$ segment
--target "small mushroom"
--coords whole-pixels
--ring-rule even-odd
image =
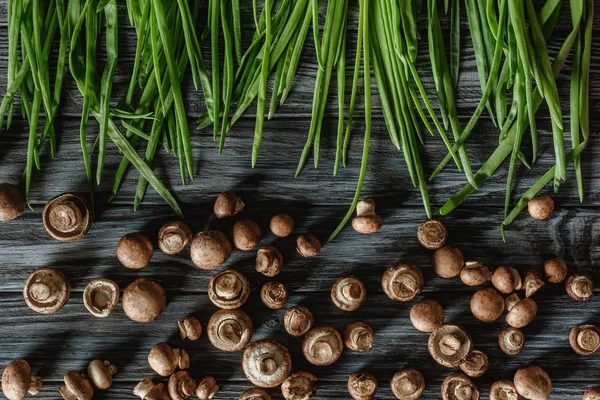
[[[214,206],[214,212],[217,218],[221,219],[233,216],[239,213],[244,209],[245,205],[241,198],[233,192],[227,191],[220,194],[216,200]]]
[[[239,400],[272,400],[271,396],[262,389],[257,388],[253,388],[242,393],[238,399]]]
[[[441,365],[450,368],[454,368],[459,366],[465,361],[472,350],[473,346],[471,336],[460,326],[453,324],[444,324],[430,335],[428,342],[428,349],[433,359]]]
[[[469,286],[479,286],[485,283],[488,279],[490,275],[490,271],[488,267],[484,265],[477,261],[469,261],[465,263],[465,267],[461,270],[460,274],[460,278],[463,283]]]
[[[305,371],[298,371],[288,376],[281,386],[282,394],[285,400],[310,400],[316,395],[317,389],[317,379],[315,375]]]
[[[92,218],[89,206],[87,202],[83,197],[70,193],[66,193],[52,199],[47,203],[42,212],[43,223],[48,233],[55,239],[68,242],[77,240],[83,237],[90,230],[92,223]]]
[[[144,235],[138,232],[139,233],[131,233],[126,235],[119,240],[116,251],[117,257],[123,266],[132,269],[140,269],[146,267],[149,263],[153,254],[153,246],[151,241]]]
[[[520,299],[517,293],[507,296],[506,303],[506,307],[508,311],[506,318],[507,323],[511,326],[517,328],[522,328],[528,325],[535,317],[537,313],[537,305],[534,300],[530,298]]]
[[[192,261],[198,268],[211,270],[219,267],[227,261],[231,255],[232,251],[232,244],[226,235],[220,231],[212,230],[200,232],[193,240],[190,251]]]
[[[302,350],[305,357],[311,364],[318,366],[327,366],[336,362],[342,354],[344,344],[341,335],[335,328],[328,326],[324,326],[311,329],[304,338],[302,345]]]
[[[405,264],[398,264],[388,268],[384,273],[382,279],[382,287],[384,292],[390,299],[403,302],[407,302],[411,301],[420,294],[424,281],[421,270],[415,265]]]
[[[500,380],[493,383],[490,388],[490,400],[518,400],[520,398],[512,381],[508,380]]]
[[[268,277],[274,277],[280,273],[283,265],[283,257],[280,251],[276,248],[272,246],[262,246],[258,251],[256,259],[256,271],[259,272]]]
[[[592,278],[590,276],[582,274],[575,274],[569,276],[566,280],[565,285],[567,294],[572,298],[577,301],[584,301],[588,300],[593,294],[594,290],[594,286]]]
[[[554,210],[554,201],[550,196],[546,195],[542,195],[533,199],[528,202],[528,211],[531,217],[537,220],[544,220],[548,218],[552,214]]]
[[[480,400],[480,393],[478,389],[468,376],[462,373],[453,373],[444,380],[441,388],[442,400]]]
[[[460,366],[461,371],[471,378],[477,378],[482,376],[487,370],[489,366],[489,362],[488,358],[486,354],[478,350],[473,350],[467,357],[467,359]]]
[[[276,236],[281,238],[289,236],[293,232],[294,228],[294,221],[292,217],[285,213],[281,213],[273,216],[270,221],[270,229],[272,233]]]
[[[172,221],[163,225],[160,229],[158,235],[158,247],[166,254],[171,255],[175,255],[180,253],[189,245],[192,240],[193,236],[192,232],[188,225],[182,221]]]
[[[373,346],[374,340],[374,332],[371,326],[366,323],[356,321],[348,324],[345,328],[343,334],[345,344],[348,349],[361,352],[368,351]]]
[[[59,387],[58,391],[65,400],[91,400],[94,395],[94,389],[91,381],[81,371],[69,371],[64,376],[64,385]]]
[[[596,386],[589,389],[585,392],[584,393],[582,397],[582,400],[600,400],[600,386]]]
[[[191,316],[186,318],[182,321],[178,321],[178,326],[181,340],[187,339],[186,338],[192,341],[199,339],[203,331],[202,326],[200,322],[196,317]]]
[[[193,395],[197,388],[197,384],[188,371],[178,371],[171,375],[168,381],[168,392],[172,400],[187,400]]]
[[[355,311],[363,304],[366,299],[366,288],[363,282],[353,276],[344,276],[337,280],[332,287],[331,292],[331,298],[335,306],[344,311]]]
[[[116,367],[108,361],[103,361],[98,359],[94,359],[88,366],[87,370],[87,374],[89,378],[95,387],[101,390],[105,390],[111,387],[113,382],[113,376],[117,371]]]
[[[375,201],[371,199],[360,201],[356,205],[357,216],[353,219],[352,224],[355,231],[362,234],[371,234],[377,232],[381,227],[383,223],[383,218],[375,213]]]
[[[287,349],[274,339],[263,339],[255,342],[248,346],[243,355],[242,367],[247,379],[253,384],[259,387],[270,388],[281,385],[290,374],[291,370],[291,358]]]
[[[209,340],[214,347],[223,351],[227,351],[231,352],[240,350],[246,346],[253,334],[253,325],[248,315],[240,309],[233,310],[218,310],[210,319],[207,326],[207,333]]]
[[[299,305],[287,310],[284,315],[284,327],[287,333],[295,337],[300,337],[306,334],[311,329],[314,322],[314,318],[312,312],[306,307]]]
[[[522,350],[524,346],[525,342],[525,337],[523,333],[519,328],[509,327],[502,331],[499,335],[498,339],[499,345],[501,349],[505,354],[510,355],[515,355],[519,354]]]
[[[265,306],[271,309],[279,309],[283,307],[287,302],[288,298],[288,291],[282,283],[275,281],[269,281],[262,286],[260,294],[261,300]]]
[[[459,275],[464,265],[464,260],[463,255],[460,249],[452,245],[447,245],[436,250],[433,255],[432,261],[435,273],[442,278],[453,278]]]
[[[525,291],[525,297],[531,297],[540,289],[545,285],[542,274],[539,270],[535,269],[528,269],[525,273],[523,280],[523,288]]]
[[[208,376],[201,379],[198,383],[196,391],[196,396],[201,400],[209,400],[213,398],[219,390],[220,388],[217,383],[214,377]]]
[[[251,250],[257,246],[261,236],[261,230],[258,224],[254,221],[250,219],[242,219],[234,223],[232,230],[233,243],[236,248],[243,251]]]
[[[546,278],[549,283],[559,283],[563,282],[566,278],[568,273],[567,265],[562,259],[558,258],[552,258],[544,262],[544,271]]]
[[[209,282],[208,289],[208,295],[211,301],[218,307],[224,309],[233,309],[241,307],[248,299],[250,292],[249,281],[244,275],[237,271],[230,269],[218,273],[213,276]]]
[[[522,286],[522,281],[521,276],[518,271],[514,268],[510,266],[498,266],[494,271],[491,278],[491,281],[494,287],[500,292],[507,295],[510,294],[516,290],[520,290]]]
[[[572,328],[570,332],[569,339],[570,344],[574,351],[579,354],[585,356],[592,355],[600,349],[600,330],[597,326],[590,324],[579,324]]]
[[[25,202],[17,186],[6,183],[0,183],[0,221],[5,222],[13,220],[19,217],[24,212],[25,206]]]
[[[425,381],[423,375],[418,370],[411,368],[399,371],[394,375],[391,382],[391,388],[394,395],[401,400],[415,400],[421,397],[425,389]]]
[[[514,384],[518,394],[530,400],[544,400],[548,398],[552,390],[552,385],[551,380],[547,373],[544,370],[537,366],[532,365],[527,367],[522,368],[517,371],[514,377]]]
[[[430,219],[420,224],[417,231],[417,236],[418,240],[423,247],[430,250],[436,250],[441,248],[446,242],[448,235],[448,231],[445,225],[440,220]]]
[[[318,255],[321,250],[321,243],[317,237],[311,234],[302,234],[297,237],[296,248],[297,252],[303,257],[314,257]]]
[[[415,304],[410,311],[410,318],[411,322],[416,329],[422,332],[430,333],[442,326],[444,319],[444,311],[441,305],[437,301],[430,299],[426,299]]]
[[[166,343],[159,343],[153,346],[148,356],[148,362],[151,368],[158,374],[165,377],[172,375],[177,368],[184,370],[189,368],[190,360],[188,353],[182,349],[174,349]]]
[[[24,284],[23,294],[26,304],[33,310],[41,314],[52,314],[62,309],[70,297],[71,289],[70,283],[65,276],[60,270],[52,268],[40,268],[29,275]]]
[[[101,318],[108,317],[116,307],[118,303],[120,295],[119,286],[112,280],[104,278],[98,278],[88,283],[83,293],[83,301],[86,308],[93,316]]]
[[[473,314],[476,318],[484,322],[492,322],[497,320],[503,313],[505,304],[502,295],[496,290],[492,288],[484,288],[475,292],[470,302],[470,307]]]
[[[348,381],[348,389],[351,396],[354,400],[371,400],[377,390],[378,384],[377,380],[373,374],[363,371],[359,371],[361,372],[356,372],[350,375]]]
[[[4,370],[2,376],[2,391],[8,400],[21,400],[25,398],[27,394],[35,395],[39,393],[43,386],[43,381],[41,377],[31,375],[31,370],[27,361],[23,360],[14,360]]]
[[[168,394],[166,386],[162,383],[155,385],[150,378],[147,378],[137,384],[133,391],[134,396],[138,396],[143,400],[172,400]]]
[[[141,278],[131,283],[124,291],[122,299],[122,306],[125,313],[132,321],[143,323],[149,323],[158,317],[166,307],[166,295],[163,287],[156,282]]]

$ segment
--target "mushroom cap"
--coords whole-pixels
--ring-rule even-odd
[[[583,395],[582,400],[600,400],[600,386],[596,386],[587,390]]]
[[[310,400],[316,395],[317,389],[317,379],[315,375],[305,371],[297,371],[288,376],[281,386],[282,394],[285,400]]]
[[[463,328],[455,324],[444,324],[430,335],[428,342],[428,349],[433,359],[441,365],[450,368],[454,368],[459,366],[465,361],[472,350],[473,346],[471,337]]]
[[[279,309],[283,307],[287,302],[288,298],[288,292],[284,285],[280,282],[274,281],[269,281],[264,284],[261,289],[260,296],[263,304],[269,308],[274,309]]]
[[[342,354],[344,344],[341,335],[335,328],[328,326],[312,328],[305,336],[302,345],[302,350],[305,357],[311,364],[318,366],[327,366],[336,362]]]
[[[298,305],[287,310],[284,315],[284,327],[287,333],[295,337],[299,337],[304,335],[311,329],[314,322],[314,318],[312,312],[304,306]]]
[[[254,220],[248,219],[243,219],[235,222],[232,229],[232,233],[233,243],[236,248],[243,251],[251,250],[257,246],[261,236],[261,230],[259,225]]]
[[[474,293],[470,302],[470,307],[473,314],[476,318],[484,322],[492,322],[497,320],[502,314],[504,310],[504,299],[498,291],[492,288],[483,288]]]
[[[94,389],[92,383],[82,372],[78,371],[68,371],[64,376],[64,380],[65,386],[58,389],[65,399],[66,398],[64,394],[64,387],[66,387],[67,392],[70,392],[76,396],[77,400],[91,400],[94,395]]]
[[[153,346],[148,356],[148,362],[151,368],[158,374],[162,376],[170,376],[177,368],[184,369],[189,368],[189,356],[185,350],[179,349],[174,349],[166,343],[158,343]]]
[[[430,333],[442,326],[444,319],[444,311],[441,305],[437,301],[430,299],[426,299],[414,304],[410,311],[410,318],[411,322],[416,329],[422,332]]]
[[[523,280],[523,288],[525,291],[525,297],[531,297],[540,289],[545,285],[542,274],[539,270],[535,269],[528,269],[525,273]]]
[[[256,259],[256,271],[259,272],[268,277],[274,277],[280,273],[283,265],[283,257],[280,251],[276,248],[272,246],[262,246],[258,251]]]
[[[573,327],[570,332],[569,339],[570,344],[574,351],[579,354],[585,356],[592,355],[600,349],[600,328],[591,324],[580,324]]]
[[[537,305],[533,299],[529,298],[525,298],[520,301],[510,308],[506,316],[506,320],[509,325],[516,328],[522,328],[526,326],[534,319],[537,314]]]
[[[163,383],[159,383],[156,386],[150,378],[147,378],[137,384],[133,391],[134,395],[139,397],[144,400],[172,400],[168,394],[167,389]]]
[[[93,280],[86,285],[83,294],[83,301],[86,308],[90,313],[96,317],[103,318],[108,317],[117,306],[120,296],[119,286],[112,280],[104,278],[99,278]]]
[[[271,396],[266,392],[262,389],[257,388],[253,388],[246,391],[242,393],[238,399],[239,400],[272,400]]]
[[[479,286],[483,284],[487,281],[490,274],[490,271],[488,267],[476,261],[470,261],[465,263],[465,267],[461,270],[460,274],[460,278],[463,283],[469,286]]]
[[[82,197],[75,194],[65,193],[48,201],[42,212],[43,223],[48,233],[55,239],[68,242],[77,240],[83,237],[90,229],[93,221],[87,201]]]
[[[4,222],[16,219],[24,212],[25,206],[25,202],[17,186],[6,183],[0,183],[0,221]]]
[[[357,212],[357,216],[352,221],[352,225],[355,231],[362,234],[371,234],[377,232],[381,227],[383,223],[383,220],[381,216],[375,214],[375,201],[371,199],[359,201],[356,208]]]
[[[215,394],[219,391],[220,388],[217,383],[214,377],[208,376],[201,379],[198,384],[196,391],[196,396],[201,400],[209,400],[213,398]]]
[[[366,299],[366,288],[363,282],[354,276],[344,276],[337,280],[332,287],[331,292],[331,298],[335,306],[345,311],[355,311],[363,304]]]
[[[166,295],[164,290],[161,285],[153,281],[148,280],[144,278],[140,278],[131,283],[124,291],[122,299],[122,306],[125,313],[130,319],[136,322],[145,323],[151,322],[159,316],[166,307]]]
[[[210,319],[207,326],[207,334],[209,339],[213,346],[223,351],[237,351],[245,347],[251,338],[253,333],[253,325],[248,315],[240,309],[233,310],[218,310]]]
[[[425,389],[425,381],[423,375],[416,369],[409,368],[400,371],[395,374],[394,375],[391,382],[391,387],[392,391],[397,398],[401,400],[415,400],[421,397]]]
[[[169,395],[172,400],[187,400],[193,395],[197,388],[197,383],[187,371],[178,371],[171,375],[168,381],[168,389]]]
[[[359,371],[354,373],[349,376],[348,383],[348,389],[350,394],[353,399],[358,400],[370,400],[374,395],[377,390],[378,384],[377,380],[373,374],[363,371]]]
[[[464,265],[464,260],[462,252],[458,247],[451,245],[447,245],[436,250],[433,255],[432,262],[437,275],[443,278],[453,278],[459,275]]]
[[[192,231],[186,223],[182,221],[171,221],[163,225],[160,229],[158,235],[158,246],[165,254],[172,255],[178,254],[184,250],[190,243],[193,237]]]
[[[563,282],[566,278],[568,273],[568,269],[566,263],[562,259],[558,258],[552,258],[544,262],[544,271],[546,278],[549,283],[559,283]]]
[[[112,376],[117,372],[116,368],[108,361],[103,361],[98,359],[94,359],[88,366],[87,373],[89,378],[92,382],[96,388],[103,390],[110,388],[112,386],[113,380]]]
[[[430,219],[420,224],[417,231],[417,238],[421,245],[427,249],[432,250],[440,249],[446,242],[448,235],[448,231],[445,225],[440,220]]]
[[[208,289],[208,295],[211,301],[218,307],[224,309],[233,309],[241,307],[248,299],[250,292],[249,280],[241,273],[233,269],[229,269],[218,273],[213,276],[209,282]]]
[[[514,377],[514,384],[518,394],[530,400],[544,400],[548,398],[552,390],[552,386],[551,379],[545,371],[539,367],[534,365],[522,368],[517,371]]]
[[[296,249],[299,254],[304,257],[313,257],[319,254],[321,247],[321,243],[317,237],[311,234],[302,234],[297,237]]]
[[[478,350],[473,350],[467,357],[467,359],[460,365],[460,369],[468,376],[472,378],[476,378],[482,376],[487,370],[489,366],[489,362],[488,358],[486,354]]]
[[[441,391],[443,400],[480,400],[480,393],[478,389],[474,384],[469,377],[462,373],[453,373],[444,380],[442,384]]]
[[[590,276],[582,274],[578,274],[576,275],[570,275],[566,280],[565,285],[567,294],[572,298],[577,301],[584,301],[588,300],[593,294],[594,290],[594,286],[592,278]]]
[[[178,321],[178,326],[180,333],[180,337],[182,340],[186,338],[193,341],[197,340],[201,335],[203,330],[200,321],[196,317],[190,316],[192,317],[187,317],[182,321]]]
[[[273,216],[270,221],[270,229],[272,233],[276,236],[281,238],[289,236],[293,232],[294,228],[294,221],[292,217],[285,213],[281,213]]]
[[[390,267],[384,272],[382,279],[382,287],[384,292],[390,299],[403,302],[408,302],[413,300],[416,296],[420,294],[424,281],[421,270],[415,265],[405,264],[398,264]]]
[[[233,216],[239,213],[244,209],[245,205],[241,198],[235,193],[230,191],[227,191],[220,194],[217,198],[214,205],[214,212],[216,217],[220,219]]]
[[[493,383],[490,388],[490,400],[519,400],[519,396],[512,381],[508,380],[500,380]]]
[[[153,244],[144,234],[137,232],[125,235],[118,242],[116,251],[117,257],[123,266],[132,269],[140,269],[146,267],[149,263],[153,254]]]
[[[42,314],[52,314],[62,309],[69,299],[71,292],[71,287],[69,282],[63,272],[54,268],[39,268],[28,276],[24,284],[23,294],[26,304],[33,310]]]
[[[500,292],[507,295],[511,293],[516,290],[520,290],[522,286],[522,282],[521,277],[518,271],[514,268],[510,266],[498,266],[494,271],[491,278],[491,281],[494,287]]]
[[[232,245],[228,237],[222,232],[214,230],[200,232],[193,240],[190,251],[192,261],[198,268],[205,269],[215,269],[224,264],[229,258],[232,252]]]
[[[522,350],[524,346],[525,341],[525,337],[523,333],[519,328],[509,327],[502,331],[499,335],[498,339],[499,345],[501,349],[505,354],[510,355],[515,355],[519,354]]]
[[[528,202],[528,211],[531,217],[538,220],[542,220],[547,219],[551,215],[554,210],[554,201],[550,196],[546,195],[542,195],[533,199]]]
[[[344,342],[347,348],[351,350],[363,352],[369,350],[373,346],[374,340],[374,332],[371,326],[363,322],[356,321],[348,323],[343,331]]]
[[[275,387],[281,385],[290,374],[292,364],[290,355],[287,349],[274,339],[265,339],[254,342],[246,348],[243,355],[242,366],[247,379],[253,384],[259,387],[268,388]]]
[[[2,391],[8,400],[22,400],[27,394],[30,388],[32,377],[29,364],[24,360],[14,360],[4,370],[2,376]]]

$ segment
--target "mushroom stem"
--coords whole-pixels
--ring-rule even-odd
[[[153,382],[150,378],[145,378],[145,379],[137,384],[134,389],[133,392],[134,395],[139,397],[143,400],[150,391],[155,386]]]
[[[43,381],[42,377],[36,376],[32,376],[31,378],[31,382],[29,387],[28,392],[31,395],[37,395],[42,389],[43,385]]]

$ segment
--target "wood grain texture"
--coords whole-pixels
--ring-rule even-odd
[[[390,144],[376,95],[374,105],[374,139],[363,197],[374,197],[385,224],[377,235],[360,236],[349,227],[315,259],[303,259],[295,253],[295,234],[311,231],[324,240],[347,210],[358,175],[362,126],[357,116],[348,168],[332,178],[336,101],[332,92],[325,123],[320,169],[309,167],[297,178],[292,178],[308,130],[316,64],[311,40],[307,41],[292,96],[275,118],[267,122],[258,168],[250,170],[250,153],[254,126],[253,109],[233,128],[222,156],[218,157],[209,130],[193,133],[197,175],[195,183],[182,187],[174,158],[161,152],[154,164],[158,174],[173,189],[194,232],[209,228],[229,231],[234,220],[218,221],[212,214],[212,204],[219,192],[232,189],[241,194],[248,207],[238,218],[256,218],[264,232],[261,244],[274,244],[284,253],[285,267],[277,278],[291,291],[288,306],[303,304],[312,309],[318,325],[331,325],[341,331],[347,323],[359,319],[373,325],[376,337],[374,348],[365,354],[345,351],[338,363],[324,369],[308,365],[301,353],[301,341],[286,335],[282,325],[283,310],[269,310],[260,303],[259,289],[268,280],[253,269],[256,252],[235,251],[223,268],[235,268],[250,278],[252,293],[244,308],[255,324],[254,340],[273,336],[291,350],[294,370],[307,369],[319,377],[318,399],[349,399],[345,381],[350,373],[363,369],[375,374],[381,385],[375,399],[394,399],[388,384],[395,371],[411,366],[422,371],[428,384],[423,400],[439,399],[440,383],[451,371],[436,365],[427,353],[427,335],[414,330],[408,318],[411,305],[389,301],[380,288],[381,275],[388,266],[398,262],[416,263],[423,271],[426,283],[421,298],[436,298],[445,308],[447,321],[463,323],[472,335],[476,346],[490,357],[489,373],[475,380],[485,400],[493,380],[510,379],[518,368],[534,362],[549,371],[554,387],[551,399],[578,400],[588,387],[600,384],[599,356],[578,357],[568,345],[568,332],[573,325],[584,322],[600,324],[600,299],[595,297],[587,303],[577,303],[567,296],[562,285],[546,285],[535,298],[541,311],[533,323],[524,329],[527,343],[520,356],[505,356],[497,346],[497,335],[506,325],[503,318],[495,324],[483,324],[470,315],[469,298],[476,289],[434,276],[430,252],[420,247],[414,234],[425,216],[418,191],[411,185],[400,153]],[[136,272],[121,267],[114,253],[117,240],[127,232],[142,231],[155,242],[158,228],[175,215],[151,188],[137,213],[131,207],[137,173],[131,170],[120,194],[111,205],[106,203],[120,157],[115,147],[109,147],[104,183],[99,188],[98,222],[86,238],[73,243],[59,243],[50,238],[41,224],[41,208],[47,200],[64,191],[87,191],[78,135],[81,97],[69,78],[57,126],[60,133],[58,159],[53,162],[45,152],[42,171],[34,175],[31,197],[35,209],[18,220],[0,225],[0,369],[15,358],[25,358],[47,383],[37,399],[56,399],[63,374],[72,369],[84,369],[93,358],[109,359],[119,369],[113,388],[96,394],[95,399],[127,399],[138,380],[154,376],[145,359],[152,345],[164,340],[191,353],[193,376],[214,375],[221,387],[216,399],[234,399],[250,386],[241,370],[241,354],[216,351],[204,335],[196,342],[179,340],[176,321],[193,314],[205,325],[216,309],[206,296],[207,284],[213,273],[194,268],[187,251],[171,258],[156,250],[150,266]],[[522,215],[508,231],[508,243],[502,244],[498,225],[502,217],[506,169],[502,168],[484,187],[444,220],[451,231],[451,242],[463,249],[466,259],[478,259],[492,267],[505,263],[519,268],[540,267],[546,257],[563,256],[572,272],[587,272],[600,282],[600,237],[600,147],[593,142],[582,158],[587,197],[583,205],[578,202],[574,179],[566,183],[556,197],[557,211],[549,221],[534,221]],[[126,319],[120,306],[107,320],[94,319],[83,307],[82,292],[87,282],[100,276],[113,279],[123,288],[137,277],[147,277],[164,285],[169,304],[158,320],[145,326]],[[61,312],[49,316],[37,315],[25,305],[21,292],[26,275],[42,265],[64,269],[73,287],[73,296]],[[16,182],[25,164],[27,125],[17,118],[11,130],[0,135],[0,182]],[[328,297],[331,286],[338,277],[351,273],[365,281],[369,299],[358,311],[350,313],[336,309]],[[463,124],[481,95],[473,55],[467,50],[462,54],[463,70],[458,95]],[[553,164],[548,154],[552,146],[547,114],[542,110],[539,120],[543,156],[532,171],[518,170],[518,195]],[[473,166],[479,166],[497,145],[497,132],[484,116],[468,146]],[[121,12],[123,37],[114,98],[119,98],[127,84],[133,60],[134,35]],[[429,186],[433,204],[439,206],[466,182],[462,174],[450,167]],[[600,131],[600,41],[594,40],[592,53],[591,132]],[[295,217],[297,229],[292,238],[277,239],[268,232],[268,219],[276,211],[288,212]],[[0,0],[0,96],[6,76],[7,50],[6,0]],[[441,139],[427,137],[423,155],[426,171],[432,171],[445,152]],[[204,105],[188,80],[184,89],[190,122],[204,111]],[[427,91],[434,97],[425,44],[420,46],[419,66]],[[568,18],[562,18],[550,47],[555,50],[570,28]],[[568,79],[564,74],[559,80],[564,110],[568,104]],[[350,30],[356,31],[356,9],[352,7]],[[248,1],[244,4],[245,21],[250,21]],[[275,399],[282,399],[278,388],[269,391]],[[95,123],[90,125],[90,137],[98,130]],[[596,27],[600,27],[600,12],[595,13]]]

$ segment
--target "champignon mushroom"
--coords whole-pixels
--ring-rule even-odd
[[[548,398],[552,390],[552,385],[551,380],[547,373],[544,370],[537,366],[532,365],[527,367],[519,369],[514,376],[514,384],[518,394],[530,400],[544,400]]]
[[[220,219],[233,216],[239,213],[244,209],[245,205],[241,198],[233,192],[227,191],[220,194],[217,198],[214,205],[214,212],[216,217]]]
[[[251,250],[257,246],[261,236],[261,230],[258,224],[254,221],[250,219],[242,219],[234,223],[232,230],[233,243],[236,248],[243,251]]]
[[[422,332],[430,333],[442,326],[444,319],[444,311],[441,305],[437,301],[430,299],[425,299],[413,305],[410,311],[410,318],[411,322],[416,329]]]
[[[430,219],[420,224],[417,231],[417,238],[421,245],[427,249],[432,250],[440,249],[446,242],[448,235],[448,231],[445,225],[440,220]]]
[[[303,257],[313,257],[318,255],[321,249],[321,243],[317,237],[311,234],[302,234],[297,237],[296,248],[297,252]]]
[[[172,221],[163,225],[160,229],[158,235],[158,247],[166,254],[171,255],[175,255],[180,253],[189,245],[192,240],[193,236],[192,232],[188,225],[182,221]]]
[[[506,307],[508,311],[506,318],[507,323],[511,326],[517,328],[522,328],[528,325],[535,317],[537,313],[537,305],[534,300],[530,298],[520,299],[517,293],[508,296],[506,300]]]
[[[214,377],[208,376],[201,379],[198,383],[196,391],[196,396],[201,400],[209,400],[213,398],[219,390],[220,388],[217,383]]]
[[[239,400],[272,400],[271,396],[263,390],[258,388],[253,388],[242,393],[238,399]]]
[[[600,400],[600,386],[596,386],[589,389],[585,392],[584,393],[582,397],[582,400]]]
[[[468,376],[462,373],[453,373],[444,380],[441,388],[442,400],[480,400],[480,393],[478,389]]]
[[[568,269],[566,263],[562,259],[558,258],[552,258],[544,262],[544,271],[546,278],[549,283],[559,283],[563,282],[566,278],[568,273]]]
[[[465,361],[472,350],[473,346],[471,337],[463,328],[455,324],[445,324],[430,334],[428,342],[428,349],[433,359],[441,365],[450,368],[454,368],[459,366]]]
[[[594,290],[594,286],[592,278],[590,276],[582,274],[575,274],[568,277],[565,282],[567,294],[572,298],[577,301],[587,301],[593,294]]]
[[[94,395],[94,389],[91,381],[81,371],[69,371],[64,376],[64,385],[59,387],[58,391],[65,400],[70,400],[74,399],[79,400],[91,400]]]
[[[344,311],[355,311],[363,304],[366,299],[366,288],[363,282],[354,276],[344,276],[337,280],[332,287],[331,292],[331,298],[335,306]]]
[[[288,291],[282,283],[275,281],[269,281],[262,286],[260,294],[261,300],[265,306],[271,309],[279,309],[283,307],[287,302],[288,298]]]
[[[200,322],[196,317],[191,316],[186,318],[182,321],[178,321],[178,325],[180,336],[182,340],[187,338],[192,341],[199,339],[203,331],[202,326]]]
[[[248,315],[240,309],[233,310],[218,310],[210,319],[207,326],[207,334],[209,339],[213,346],[223,351],[227,351],[231,352],[241,350],[249,341],[253,333],[253,325]]]
[[[525,341],[525,337],[523,333],[519,328],[510,327],[500,332],[498,339],[499,345],[501,349],[505,354],[510,355],[515,355],[519,354],[522,350],[524,346]]]
[[[68,242],[77,240],[83,237],[90,230],[92,223],[92,217],[88,203],[84,198],[75,194],[66,193],[50,200],[45,206],[42,212],[43,223],[48,233],[55,239]]]
[[[134,395],[139,397],[143,400],[172,400],[168,394],[166,386],[162,383],[155,385],[150,378],[147,378],[137,384],[133,391]]]
[[[500,380],[493,383],[490,388],[490,400],[519,400],[519,396],[512,381],[508,380]]]
[[[283,257],[280,251],[276,248],[272,246],[262,246],[258,251],[256,259],[256,271],[259,272],[268,277],[274,277],[280,273],[283,265]]]
[[[210,269],[215,269],[224,264],[229,258],[232,252],[232,244],[226,235],[220,231],[212,230],[200,232],[193,240],[190,251],[192,261],[198,268],[212,270]]]
[[[153,346],[148,356],[148,362],[151,368],[158,374],[165,377],[172,375],[177,368],[184,370],[189,368],[190,360],[188,353],[183,349],[174,349],[166,343],[158,343]]]
[[[67,302],[70,297],[71,287],[69,282],[63,272],[57,269],[51,268],[40,268],[29,275],[24,284],[23,294],[26,304],[33,310],[42,314],[52,314],[59,311]]]
[[[218,273],[213,276],[209,282],[208,289],[208,295],[211,301],[218,307],[224,309],[233,309],[241,307],[248,299],[250,292],[249,281],[244,275],[237,271],[230,269]]]
[[[294,228],[294,221],[292,217],[287,214],[281,213],[273,216],[270,221],[270,229],[272,233],[276,236],[281,238],[289,236],[293,232]]]
[[[350,394],[353,399],[358,400],[371,400],[377,390],[378,384],[377,380],[373,374],[363,371],[359,371],[361,372],[356,372],[350,375],[348,381],[348,389]]]
[[[122,299],[122,306],[125,313],[132,321],[143,323],[149,323],[158,317],[166,307],[166,295],[163,287],[156,282],[141,278],[131,283],[124,291]]]
[[[391,382],[391,388],[394,395],[401,400],[415,400],[421,397],[425,389],[425,381],[423,375],[416,369],[409,368],[400,371],[395,374],[394,375]]]
[[[242,367],[247,379],[253,384],[259,387],[268,388],[275,387],[281,385],[290,374],[291,370],[291,358],[287,349],[274,339],[263,339],[255,342],[248,346],[243,355]]]
[[[356,210],[357,216],[352,221],[352,226],[357,233],[366,234],[371,234],[377,232],[381,227],[383,223],[383,218],[375,213],[375,201],[371,199],[357,202]]]
[[[433,255],[432,261],[434,269],[437,275],[443,278],[453,278],[459,275],[464,265],[464,260],[462,252],[458,247],[451,245],[447,245],[436,250]]]
[[[311,364],[318,366],[327,366],[336,362],[342,354],[344,344],[341,335],[335,328],[328,326],[324,326],[311,329],[304,338],[302,345],[302,350],[305,357]]]
[[[31,370],[27,361],[23,360],[14,360],[4,370],[2,376],[2,391],[8,400],[23,400],[27,394],[35,395],[39,393],[43,386],[43,381],[41,377],[31,375]]]
[[[168,393],[172,400],[187,400],[193,395],[197,388],[197,383],[187,371],[179,371],[172,374],[169,379],[168,384]]]
[[[0,221],[5,222],[13,220],[19,217],[24,212],[25,206],[25,202],[17,186],[6,183],[0,183]]]
[[[403,302],[407,302],[411,301],[420,294],[424,281],[421,270],[415,265],[403,264],[398,264],[388,268],[384,273],[382,279],[382,287],[384,292],[390,299]]]
[[[116,282],[105,278],[98,278],[88,283],[83,293],[83,301],[86,308],[93,316],[101,318],[108,317],[116,307],[118,303],[120,295],[119,287]]]
[[[576,353],[586,356],[591,355],[598,351],[600,348],[600,328],[591,324],[579,324],[572,328],[570,332],[569,341],[571,346]]]
[[[355,321],[347,324],[343,332],[344,342],[347,348],[351,350],[363,352],[369,350],[373,346],[374,340],[374,332],[371,326],[366,323]]]
[[[483,284],[487,281],[490,274],[489,268],[477,261],[469,261],[465,263],[465,267],[461,270],[460,274],[460,278],[463,283],[469,286],[479,286]]]
[[[118,242],[116,251],[117,257],[123,266],[132,269],[140,269],[146,267],[149,263],[153,254],[153,246],[151,240],[141,233],[137,232],[125,235]]]
[[[287,333],[295,337],[299,337],[304,335],[311,329],[314,322],[314,318],[312,312],[304,306],[298,305],[287,310],[284,315],[284,327]]]
[[[528,269],[525,273],[523,280],[523,288],[525,291],[525,297],[531,297],[540,289],[545,285],[542,274],[539,270],[535,269]]]
[[[518,271],[514,268],[510,266],[498,266],[494,271],[491,278],[491,281],[494,287],[500,292],[507,295],[510,294],[516,290],[520,290],[522,286],[522,282],[521,277]]]
[[[297,371],[288,376],[281,386],[282,394],[285,400],[310,400],[316,395],[317,389],[317,379],[315,375],[305,371]]]
[[[87,370],[87,374],[89,378],[95,387],[101,390],[107,389],[111,387],[113,382],[113,376],[117,371],[116,367],[106,360],[103,361],[98,359],[94,359],[88,366]]]
[[[484,322],[492,322],[497,320],[502,314],[504,310],[504,299],[498,291],[492,288],[484,288],[475,292],[470,302],[470,307],[473,314],[476,318]]]
[[[460,369],[468,376],[472,378],[476,378],[482,376],[487,370],[489,366],[489,362],[488,358],[486,354],[478,350],[472,350],[465,361],[460,365]]]
[[[542,220],[546,219],[553,213],[554,209],[554,201],[550,196],[546,195],[542,195],[533,199],[528,202],[528,211],[531,217],[538,220]]]

